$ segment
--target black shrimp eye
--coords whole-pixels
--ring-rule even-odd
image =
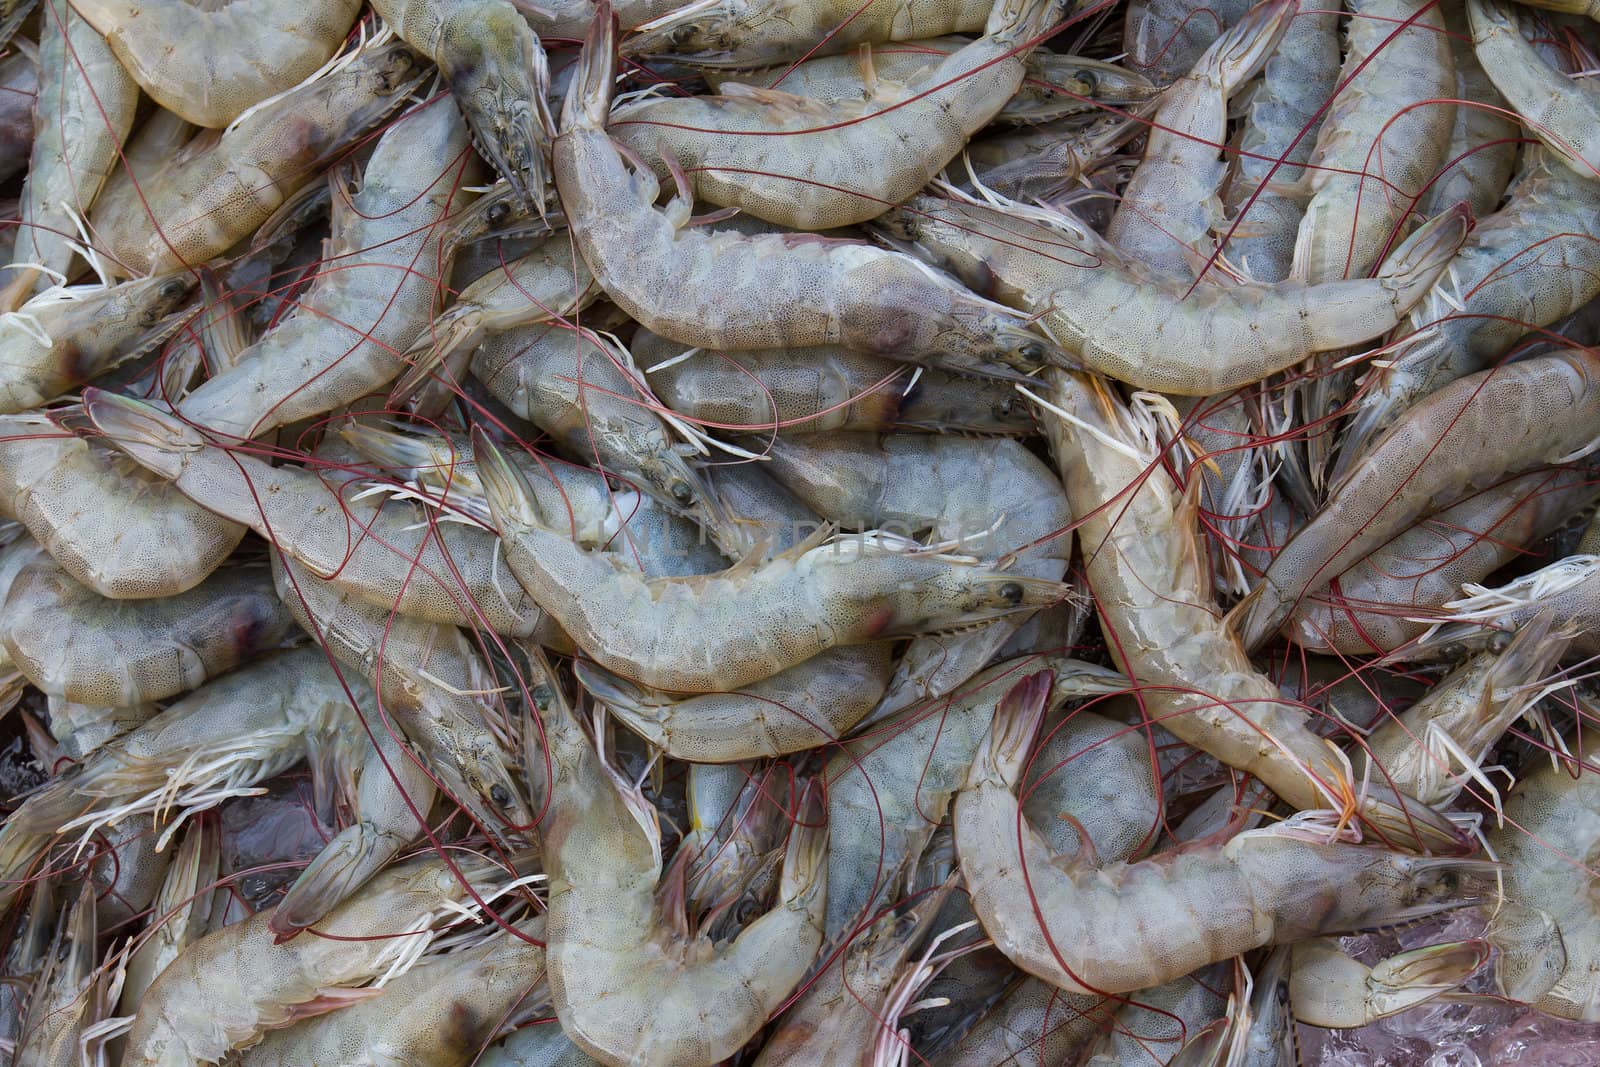
[[[1021,605],[1024,594],[1022,586],[1014,582],[1007,582],[999,587],[998,592],[999,597],[1007,604],[1012,606]]]
[[[502,223],[509,217],[511,210],[510,205],[504,202],[498,202],[490,207],[486,213],[487,221],[492,225],[498,225]]]
[[[1030,341],[1022,345],[1017,352],[1022,359],[1032,363],[1041,363],[1045,357],[1045,349],[1043,345],[1037,342]]]
[[[187,291],[187,285],[180,279],[171,279],[161,286],[159,292],[161,299],[170,301],[181,298]]]
[[[674,46],[679,46],[686,45],[692,42],[695,36],[695,29],[691,26],[680,26],[671,31],[669,36],[671,41]]]
[[[694,502],[694,494],[692,489],[686,482],[676,482],[671,489],[672,496],[680,505],[688,506]]]
[[[496,784],[490,787],[489,793],[491,801],[498,807],[505,808],[511,806],[512,798],[510,792],[502,784]]]

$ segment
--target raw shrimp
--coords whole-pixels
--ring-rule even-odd
[[[940,370],[925,370],[915,377],[904,365],[834,346],[688,354],[687,347],[640,330],[631,347],[657,395],[674,410],[712,429],[749,433],[806,434],[837,430],[914,430],[933,433],[1030,434],[1035,427],[1030,413],[1009,383],[960,378]]]
[[[1019,442],[920,435],[837,434],[774,440],[768,450],[772,473],[822,516],[848,529],[881,529],[912,538],[928,532],[933,541],[990,560],[1006,559],[1005,570],[1025,577],[1055,581],[1062,578],[1072,549],[1071,528],[1073,516],[1056,474]],[[1026,618],[1014,616],[959,635],[920,637],[906,650],[879,714],[894,712],[924,698],[950,691],[988,662]]]
[[[823,867],[827,845],[820,794],[813,786],[804,792],[788,842],[776,907],[751,923],[730,943],[718,946],[677,933],[653,900],[661,864],[656,814],[640,794],[620,787],[563,698],[557,693],[540,707],[552,771],[546,815],[541,825],[543,861],[550,880],[546,930],[550,989],[563,1030],[585,1051],[608,1064],[697,1067],[729,1057],[752,1036],[804,977],[821,943],[826,890]]]
[[[1019,813],[1015,788],[1049,688],[1029,678],[1026,692],[1002,703],[953,808],[956,842],[974,909],[998,948],[1025,970],[1071,993],[1123,992],[1171,981],[1205,965],[1265,944],[1400,922],[1479,902],[1495,866],[1481,861],[1416,857],[1381,849],[1312,840],[1312,834],[1283,827],[1244,833],[1221,845],[1195,845],[1148,860],[1098,869],[1081,859],[1055,860],[1047,844]]]
[[[1152,429],[1140,427],[1129,410],[1083,378],[1052,374],[1049,400],[1063,416],[1051,439],[1074,513],[1085,517],[1077,531],[1112,656],[1142,687],[1141,700],[1147,717],[1186,742],[1261,780],[1290,805],[1302,810],[1339,806],[1344,816],[1356,816],[1381,840],[1434,851],[1468,851],[1470,842],[1453,824],[1427,807],[1373,783],[1358,792],[1347,764],[1307,725],[1305,709],[1285,699],[1277,687],[1250,663],[1242,646],[1213,610],[1210,576],[1199,555],[1191,506],[1180,505],[1176,487],[1158,463]]]
[[[471,168],[465,127],[452,103],[441,99],[399,119],[384,133],[366,166],[359,190],[347,199],[336,194],[329,259],[334,265],[300,301],[297,312],[248,351],[238,364],[194,391],[179,405],[179,413],[215,433],[251,438],[281,425],[332,411],[393,380],[405,367],[396,354],[411,344],[432,318],[435,291],[443,277],[452,246],[446,221],[469,198],[460,185]]]
[[[274,576],[280,595],[299,624],[341,661],[360,672],[377,693],[379,718],[365,717],[374,736],[388,733],[391,718],[406,737],[408,756],[432,773],[455,799],[497,837],[532,824],[533,816],[506,766],[507,756],[488,723],[494,678],[464,633],[454,627],[417,622],[356,600],[273,552]],[[408,804],[385,786],[386,772],[375,769],[373,782],[382,805],[371,825],[361,825],[340,845],[339,862],[319,877],[319,888],[307,890],[313,911],[337,883],[343,863],[365,871],[378,849],[396,849],[415,828]],[[416,803],[422,813],[430,792],[409,769],[402,772],[400,785],[417,784]],[[285,924],[297,917],[285,914]]]
[[[1122,690],[1128,681],[1114,671],[1057,655],[1008,660],[978,673],[952,694],[909,708],[868,734],[849,742],[827,765],[829,824],[829,902],[826,927],[830,946],[839,942],[898,892],[908,868],[923,851],[966,772],[997,702],[1026,672],[1053,671],[1058,699],[1080,698]]]
[[[719,97],[664,97],[621,108],[610,119],[611,134],[640,159],[666,159],[657,176],[676,164],[687,173],[696,199],[739,209],[767,221],[802,230],[823,230],[865,221],[912,196],[961,152],[970,136],[989,123],[1023,83],[1026,48],[1056,19],[1064,4],[1059,0],[998,0],[988,18],[984,35],[895,89],[853,102],[826,102],[787,91],[726,82]]]
[[[1588,180],[1594,180],[1600,163],[1600,142],[1594,133],[1600,120],[1600,93],[1585,79],[1571,77],[1551,65],[1544,56],[1521,32],[1515,7],[1493,0],[1467,0],[1466,6],[1477,56],[1488,77],[1533,134],[1552,150],[1554,156]]]
[[[1335,939],[1318,939],[1293,944],[1287,992],[1295,1020],[1323,1027],[1359,1027],[1425,1004],[1461,986],[1488,962],[1490,945],[1481,939],[1444,943],[1397,953],[1370,967],[1341,952]]]
[[[128,276],[159,273],[209,261],[255,231],[283,202],[319,174],[352,141],[401,105],[420,81],[417,56],[399,44],[357,50],[346,65],[279,98],[225,132],[203,132],[136,182],[122,170],[105,188],[91,217],[92,229],[111,269]],[[436,171],[445,164],[439,160],[429,160]]]
[[[293,627],[264,570],[240,568],[221,571],[187,592],[155,600],[118,601],[106,599],[77,582],[58,564],[48,558],[34,561],[19,573],[6,600],[0,635],[13,663],[43,692],[88,704],[127,706],[163,701],[194,688],[283,641]]]
[[[1442,8],[1446,27],[1451,37],[1457,103],[1453,127],[1442,159],[1447,169],[1434,179],[1416,208],[1426,218],[1466,201],[1475,218],[1485,218],[1497,210],[1516,167],[1521,137],[1517,120],[1506,112],[1506,103],[1483,69],[1471,44],[1471,32],[1464,7],[1449,5]]]
[[[482,944],[427,959],[386,986],[372,998],[271,1033],[235,1060],[239,1067],[302,1067],[320,1064],[374,1067],[466,1067],[504,1022],[505,1018],[544,976],[543,920],[536,919],[516,925],[517,933],[499,931]]]
[[[861,103],[881,94],[884,83],[896,91],[941,63],[944,58],[971,43],[967,38],[953,36],[873,46],[869,49],[870,67],[864,70],[861,55],[825,56],[757,71],[706,70],[703,75],[712,89],[721,94],[729,83],[773,89],[831,104]],[[1038,123],[1109,108],[1126,108],[1152,99],[1157,92],[1146,79],[1112,63],[1047,51],[1032,51],[1023,56],[1026,75],[1023,84],[995,116],[994,122]]]
[[[1384,257],[1427,182],[1440,170],[1454,121],[1455,69],[1440,7],[1429,0],[1350,0],[1346,53],[1339,77],[1339,89],[1322,123],[1305,179],[1311,196],[1300,226],[1295,258],[1297,276],[1313,284],[1365,277]]]
[[[472,372],[508,409],[546,431],[576,459],[594,463],[609,475],[633,483],[670,507],[692,510],[704,507],[704,489],[697,474],[677,451],[673,427],[653,408],[661,408],[625,347],[612,338],[586,329],[570,329],[555,325],[535,325],[508,330],[487,338],[472,359]]]
[[[1066,587],[1057,582],[984,569],[967,557],[948,557],[877,538],[799,546],[779,558],[704,577],[650,580],[616,556],[583,550],[543,514],[527,482],[477,428],[473,446],[511,570],[581,648],[605,668],[637,684],[679,692],[726,692],[760,681],[834,646],[864,643],[981,622],[1052,603],[1065,595]]]
[[[745,235],[684,227],[690,207],[687,190],[664,212],[653,207],[657,185],[653,175],[630,170],[605,129],[613,92],[614,26],[598,19],[580,60],[578,80],[567,98],[554,151],[556,183],[575,240],[592,273],[613,300],[642,326],[671,339],[716,350],[778,348],[833,343],[853,350],[917,360],[967,373],[1033,369],[1047,357],[1048,343],[1025,328],[1023,321],[907,256],[855,242],[792,234]]]
[[[1302,181],[1322,122],[1321,108],[1335,92],[1340,66],[1338,12],[1304,0],[1252,93],[1222,202],[1236,225],[1222,250],[1224,256],[1257,282],[1282,282],[1290,277],[1297,232],[1306,202],[1294,189]]]
[[[349,697],[318,649],[304,649],[267,657],[219,679],[174,704],[134,731],[97,751],[74,774],[59,776],[27,799],[0,830],[1,872],[8,882],[18,877],[52,836],[87,827],[83,835],[138,814],[179,809],[184,818],[216,805],[234,791],[267,779],[330,743],[350,723]],[[11,896],[19,887],[11,883],[0,888],[0,899]]]
[[[361,7],[360,0],[317,0],[307,3],[279,0],[246,0],[216,5],[195,0],[70,0],[75,11],[104,36],[113,54],[138,84],[163,107],[200,126],[221,129],[253,105],[292,88],[318,70],[342,44]]]
[[[1126,187],[1104,236],[1128,257],[1162,273],[1185,278],[1195,278],[1210,256],[1211,233],[1222,222],[1222,207],[1217,195],[1227,171],[1218,150],[1226,142],[1229,100],[1259,71],[1279,45],[1294,18],[1297,0],[1264,0],[1218,38],[1197,61],[1193,69],[1166,90],[1155,113],[1142,159]]]
[[[1600,1020],[1600,969],[1595,966],[1600,950],[1600,925],[1594,921],[1593,872],[1597,864],[1596,842],[1600,840],[1600,778],[1591,764],[1551,759],[1526,772],[1505,804],[1506,823],[1489,833],[1488,844],[1504,863],[1504,903],[1493,917],[1485,936],[1499,951],[1495,980],[1502,995],[1561,1018],[1592,1022]]]
[[[1479,766],[1506,731],[1540,696],[1539,683],[1554,669],[1569,645],[1568,635],[1551,627],[1549,615],[1540,615],[1519,629],[1505,649],[1477,654],[1455,669],[1409,709],[1379,726],[1365,741],[1366,758],[1356,764],[1370,763],[1370,772],[1430,805],[1446,805],[1464,789],[1468,778],[1484,782]]]
[[[1141,388],[1182,395],[1209,396],[1256,382],[1317,352],[1356,344],[1392,329],[1441,276],[1466,234],[1469,221],[1462,211],[1433,219],[1390,255],[1376,277],[1309,285],[1294,283],[1196,286],[1157,274],[1123,257],[1085,226],[1064,215],[1054,215],[1054,228],[977,205],[920,196],[888,213],[877,223],[896,237],[912,240],[929,256],[970,283],[992,289],[1000,302],[1038,312],[1040,324],[1064,349],[1089,368]]]
[[[188,275],[175,274],[127,282],[117,286],[87,286],[47,290],[14,312],[0,317],[0,414],[20,413],[42,406],[124,362],[148,353],[181,325],[171,314],[186,303],[194,284]]]
[[[0,294],[0,312],[17,310],[32,294],[65,279],[75,252],[70,242],[82,236],[80,228],[115,165],[120,147],[131,129],[139,96],[138,88],[113,55],[103,38],[63,0],[49,0],[43,12],[39,53],[38,95],[34,107],[34,137],[21,199],[20,231],[11,259],[28,266]]]
[[[287,465],[276,467],[246,452],[231,452],[179,418],[132,399],[90,389],[85,395],[90,416],[107,438],[201,508],[246,523],[277,548],[306,567],[378,607],[421,620],[464,626],[481,626],[518,637],[538,632],[545,614],[517,584],[499,558],[495,538],[479,527],[450,522],[427,523],[414,505],[403,501],[359,501],[354,477],[336,457],[320,471]]]
[[[667,53],[706,67],[758,67],[816,55],[844,52],[859,44],[925,39],[953,33],[982,32],[995,5],[989,0],[807,0],[695,0],[636,28],[641,32],[629,41],[630,54]]]
[[[265,1032],[369,998],[377,991],[348,988],[377,977],[428,944],[429,929],[440,914],[458,914],[452,905],[506,877],[501,868],[470,853],[456,853],[450,860],[466,881],[437,857],[384,870],[356,896],[336,909],[318,928],[325,937],[303,937],[278,945],[269,926],[273,915],[267,910],[214,932],[185,948],[154,982],[141,1003],[130,1033],[122,1067],[168,1067],[217,1061],[229,1050],[252,1042]]]
[[[724,926],[741,927],[743,902],[759,903],[775,886],[788,828],[789,796],[787,768],[773,763],[763,774],[755,772],[753,763],[725,764],[689,764],[685,796],[690,820],[665,877],[668,885],[662,909],[683,909],[686,923],[705,916],[696,926],[715,940],[727,940],[718,931]]]
[[[175,595],[194,587],[226,559],[243,537],[245,527],[225,520],[191,502],[165,482],[119,454],[67,433],[40,413],[0,417],[0,513],[16,518],[72,577],[101,595],[119,600]]]
[[[1528,331],[1549,327],[1600,295],[1600,182],[1562,166],[1547,148],[1530,146],[1505,206],[1478,225],[1449,266],[1446,276],[1416,305],[1398,331],[1401,340],[1386,366],[1368,373],[1331,479],[1337,481],[1404,410],[1463,375],[1487,369]]]
[[[1355,562],[1426,513],[1506,475],[1541,464],[1569,462],[1600,445],[1600,355],[1587,350],[1569,350],[1559,355],[1533,359],[1459,379],[1429,396],[1393,425],[1331,490],[1325,507],[1274,557],[1251,599],[1237,609],[1238,634],[1246,648],[1255,648],[1272,635],[1304,596],[1320,589]]]
[[[1291,622],[1293,640],[1300,648],[1357,655],[1398,650],[1423,634],[1429,626],[1428,618],[1443,619],[1442,605],[1456,598],[1463,583],[1480,581],[1600,497],[1600,484],[1593,470],[1544,469],[1513,477],[1469,496],[1411,526],[1340,574],[1325,594],[1302,601]]]
[[[1541,612],[1548,612],[1551,619],[1574,632],[1570,651],[1589,657],[1600,651],[1600,555],[1573,555],[1493,589],[1472,583],[1463,587],[1463,596],[1444,605],[1444,618],[1448,624],[1418,642],[1423,652],[1438,647],[1449,655],[1459,643],[1475,648],[1495,639],[1502,630],[1514,630],[1526,625]]]
[[[376,0],[372,7],[409,44],[437,64],[471,130],[473,143],[525,205],[542,213],[547,179],[546,158],[554,126],[548,110],[549,74],[547,59],[538,37],[509,0]]]
[[[1166,86],[1190,70],[1205,51],[1220,35],[1242,18],[1251,6],[1251,0],[1130,0],[1125,13],[1123,41],[1129,67],[1153,80],[1157,85]]]
[[[578,678],[620,722],[674,758],[699,762],[723,762],[779,756],[837,742],[878,705],[894,669],[895,659],[887,641],[826,650],[794,666],[733,692],[683,697],[639,687],[593,664],[578,663]]]

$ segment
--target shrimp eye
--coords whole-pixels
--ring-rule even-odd
[[[509,204],[503,201],[494,204],[488,210],[486,214],[487,221],[492,225],[500,225],[510,216],[511,208]]]
[[[512,798],[510,793],[502,784],[496,784],[490,787],[489,793],[491,801],[498,807],[503,808],[511,806]]]
[[[1031,363],[1038,363],[1043,362],[1045,355],[1044,345],[1034,341],[1030,341],[1023,344],[1018,350],[1020,358]]]
[[[1089,97],[1094,95],[1098,87],[1098,78],[1091,72],[1086,70],[1079,74],[1077,80],[1081,87],[1078,95]]]
[[[683,46],[692,43],[696,34],[695,27],[686,25],[673,29],[669,35],[669,39],[674,46]]]
[[[1008,605],[1014,606],[1022,604],[1024,592],[1020,584],[1013,582],[1008,582],[998,587],[998,596]]]
[[[172,301],[180,298],[187,292],[187,286],[181,279],[171,279],[161,285],[158,294],[160,298],[167,301]]]
[[[553,696],[552,691],[546,686],[540,685],[534,687],[529,693],[536,707],[542,711],[548,710]]]
[[[680,481],[673,484],[671,488],[672,495],[679,504],[687,506],[694,502],[694,494],[692,488],[685,482]]]

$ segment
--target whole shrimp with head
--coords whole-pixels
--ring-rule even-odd
[[[606,130],[616,68],[614,22],[609,16],[597,18],[580,59],[578,75],[563,107],[562,130],[554,145],[554,176],[574,240],[595,277],[615,303],[646,328],[673,340],[714,350],[741,350],[831,344],[972,374],[1007,374],[1036,369],[1052,347],[1017,315],[982,298],[911,257],[855,241],[779,233],[750,235],[688,226],[693,198],[686,182],[665,212],[654,207],[658,186],[653,174],[630,168]]]
[[[1422,857],[1325,839],[1326,834],[1283,826],[1241,834],[1224,844],[1191,845],[1153,859],[1098,868],[1080,856],[1059,860],[1019,810],[1015,791],[1048,694],[1048,679],[1026,678],[998,710],[954,808],[956,844],[974,910],[998,948],[1023,969],[1071,993],[1129,992],[1179,978],[1202,966],[1257,947],[1329,933],[1390,925],[1476,903],[1485,896],[1495,865],[1482,861]]]
[[[621,787],[552,680],[539,707],[549,751],[550,780],[546,815],[541,825],[543,858],[550,881],[546,929],[550,989],[563,1030],[584,1051],[612,1067],[700,1067],[732,1055],[753,1036],[804,977],[821,945],[826,886],[823,867],[827,843],[819,789],[805,790],[787,844],[776,906],[752,922],[731,942],[718,946],[677,933],[656,899],[655,886],[662,869],[656,811],[635,790]]]
[[[707,576],[648,580],[629,562],[613,554],[584,550],[541,510],[525,478],[477,428],[473,446],[494,518],[505,544],[507,561],[519,581],[590,657],[630,682],[677,692],[726,692],[768,678],[830,648],[965,626],[1054,603],[1068,594],[1062,583],[984,568],[968,557],[950,557],[881,537],[825,544],[802,543],[780,557]]]

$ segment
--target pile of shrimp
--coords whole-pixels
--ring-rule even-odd
[[[0,0],[0,1053],[20,1067],[775,1067],[1382,1066],[1543,1062],[1600,1044],[1600,673],[1600,97],[1600,6],[1553,0],[913,0]]]

